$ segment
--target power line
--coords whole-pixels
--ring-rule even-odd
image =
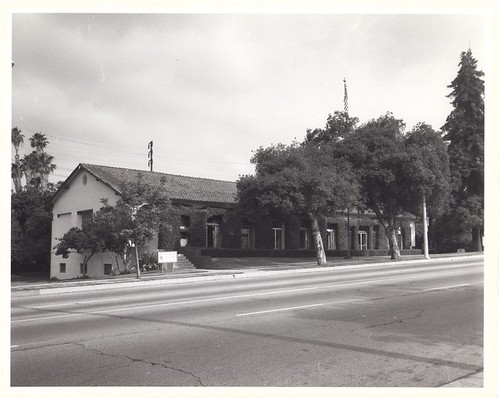
[[[65,141],[82,145],[92,146],[92,150],[94,153],[97,151],[104,155],[108,154],[112,152],[113,156],[118,157],[128,157],[132,156],[138,159],[143,159],[144,155],[137,145],[132,145],[111,143],[108,141],[103,141],[78,137],[65,137],[65,136],[43,133],[48,137],[56,139],[56,142],[61,141]],[[192,153],[184,152],[169,153],[169,157],[159,156],[157,152],[166,153],[167,149],[157,145],[157,150],[155,154],[155,158],[165,160],[180,162],[184,162],[208,164],[223,164],[246,165],[252,164],[249,162],[241,162],[205,160],[196,159],[192,155]],[[81,155],[82,154],[81,149],[65,148],[63,152],[74,151],[73,153]],[[112,151],[113,149],[119,150],[128,149],[126,153],[119,151]],[[170,156],[175,156],[178,155],[182,156],[177,158],[178,160],[173,159]],[[35,133],[35,131],[28,129],[22,130]]]

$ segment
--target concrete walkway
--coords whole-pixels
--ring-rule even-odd
[[[214,280],[229,278],[255,277],[272,273],[274,275],[282,273],[320,272],[336,267],[367,267],[394,264],[404,265],[416,261],[429,261],[419,255],[413,256],[404,256],[397,262],[391,260],[387,257],[357,257],[349,259],[339,258],[329,258],[327,265],[321,266],[317,265],[314,258],[213,258],[213,269],[180,270],[163,273],[159,272],[143,273],[138,280],[135,274],[130,274],[89,279],[60,280],[56,281],[43,279],[39,281],[31,279],[27,281],[22,277],[12,276],[11,287],[11,296],[16,297],[68,293],[89,290],[113,289],[122,287],[179,283]],[[444,254],[431,256],[433,261],[443,262],[454,261],[454,259],[472,256],[482,256],[482,253],[463,253],[459,254]]]
[[[482,388],[484,385],[484,373],[485,372],[482,371],[466,376],[448,383],[439,387],[446,388]]]

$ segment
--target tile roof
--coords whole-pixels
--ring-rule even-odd
[[[232,181],[225,181],[168,174],[156,172],[87,164],[80,164],[80,167],[85,169],[116,191],[120,192],[121,186],[125,183],[131,183],[136,181],[138,175],[142,173],[142,180],[146,183],[154,187],[167,189],[171,200],[181,200],[214,203],[224,203],[228,204],[235,203],[236,193],[236,182]]]

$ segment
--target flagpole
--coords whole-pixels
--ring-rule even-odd
[[[351,241],[350,220],[350,207],[348,207],[347,212],[347,257],[345,258],[351,258],[351,252],[350,254],[351,245]],[[346,80],[344,77],[343,81],[344,85],[344,109],[346,120],[348,117],[348,100],[347,87]]]

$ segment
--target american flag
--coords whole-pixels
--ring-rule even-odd
[[[345,78],[343,79],[344,85],[344,110],[347,115],[348,113],[348,98],[347,89],[346,80]]]

